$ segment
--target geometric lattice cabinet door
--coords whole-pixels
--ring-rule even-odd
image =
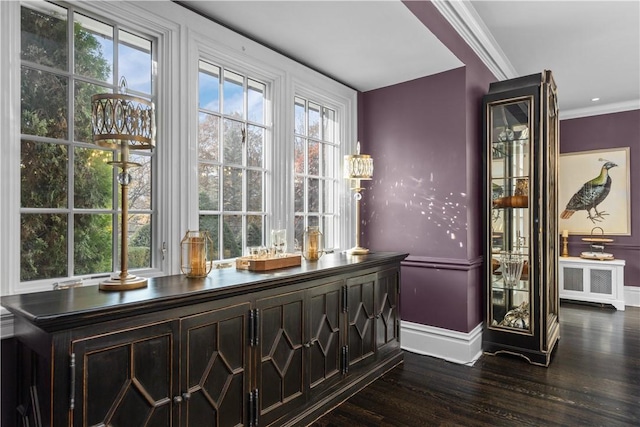
[[[74,342],[71,350],[75,355],[77,366],[75,372],[82,373],[82,378],[76,378],[76,407],[74,413],[74,425],[93,426],[166,426],[172,424],[173,412],[172,404],[173,360],[173,322],[166,322],[161,324],[105,335]]]
[[[341,366],[340,362],[342,341],[342,324],[344,319],[342,309],[342,281],[330,284],[316,287],[308,291],[308,303],[305,309],[307,318],[308,340],[308,354],[309,386],[312,392],[319,393],[339,380],[341,376]]]
[[[181,417],[186,426],[218,426],[225,427],[246,425],[247,409],[245,405],[248,392],[248,365],[247,314],[250,308],[249,304],[238,305],[193,316],[181,320],[182,354],[182,373],[183,383],[180,388],[182,412]]]
[[[397,271],[393,270],[380,274],[376,283],[375,296],[376,300],[375,317],[377,321],[376,328],[376,335],[377,347],[379,348],[389,343],[394,343],[399,339],[398,335],[400,318],[399,314],[396,290],[399,284],[399,279]]]
[[[347,284],[347,321],[348,361],[350,370],[357,365],[363,363],[374,356],[376,345],[375,333],[376,309],[375,295],[376,275],[371,274],[348,279]]]

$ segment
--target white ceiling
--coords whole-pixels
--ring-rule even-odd
[[[613,111],[640,108],[640,0],[616,1],[575,1],[473,1],[472,6],[501,49],[518,75],[526,75],[545,69],[552,70],[558,86],[558,95],[561,111],[597,111],[604,108]],[[601,98],[596,103],[591,98]]]
[[[454,1],[435,1],[438,8],[487,63],[498,78],[503,79],[540,72],[545,69],[552,70],[559,89],[559,101],[563,118],[640,108],[640,0],[612,1],[575,0],[569,1],[530,1],[514,0],[492,1]],[[291,1],[179,1],[222,24],[363,92],[456,68],[463,64],[398,0],[378,0],[324,1],[299,0]],[[596,103],[590,100],[595,97],[601,98]]]

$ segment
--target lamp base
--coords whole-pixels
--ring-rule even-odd
[[[347,253],[350,255],[364,255],[369,253],[369,249],[358,246],[357,246],[348,250]]]
[[[119,275],[113,276],[109,279],[104,281],[99,284],[99,289],[105,291],[117,291],[130,290],[142,288],[146,287],[148,282],[147,278],[138,277],[133,275],[128,274],[126,277],[122,277]]]

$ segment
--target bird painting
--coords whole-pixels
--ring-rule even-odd
[[[589,219],[594,223],[603,221],[605,215],[609,215],[604,211],[598,211],[597,206],[603,202],[609,194],[611,189],[612,180],[608,172],[610,169],[619,165],[607,160],[602,166],[598,176],[586,182],[571,198],[567,204],[565,209],[560,216],[563,219],[568,219],[577,211],[582,210],[586,210]]]

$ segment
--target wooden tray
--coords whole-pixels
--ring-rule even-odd
[[[273,258],[262,258],[240,257],[236,258],[236,269],[255,271],[267,271],[301,265],[301,255],[297,254],[287,254],[283,257]]]
[[[593,242],[604,243],[613,242],[614,240],[610,238],[603,238],[593,237],[589,237],[587,238],[582,238],[582,241],[589,242]]]

